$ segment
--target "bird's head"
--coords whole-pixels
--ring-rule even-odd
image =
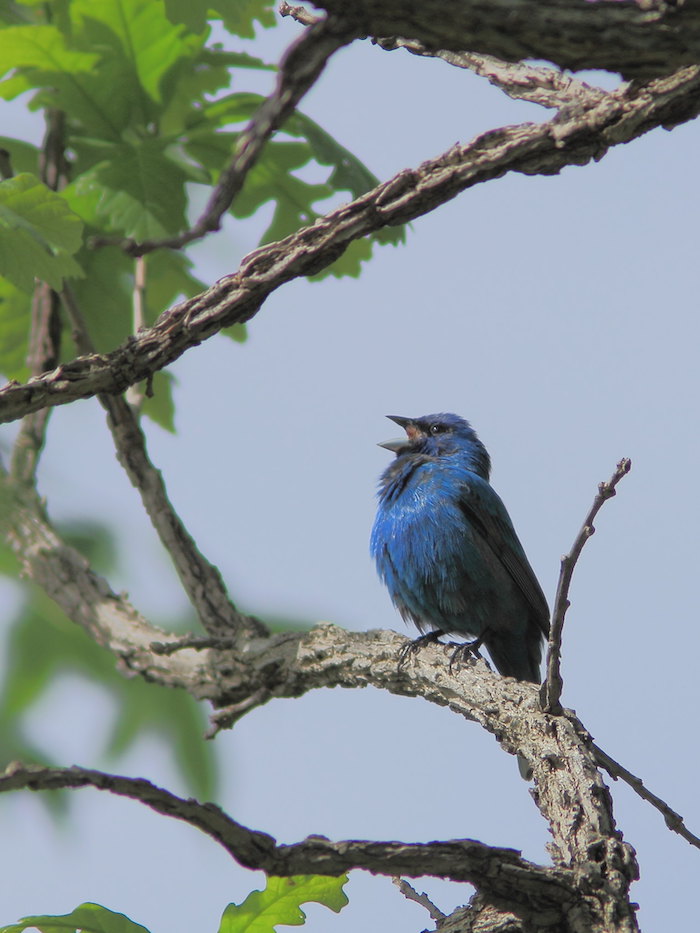
[[[414,418],[408,418],[401,416],[386,416],[406,430],[406,437],[389,440],[378,445],[396,453],[397,457],[420,455],[439,458],[449,456],[465,456],[469,462],[469,468],[487,480],[490,473],[490,459],[487,451],[468,421],[453,413],[440,413]]]

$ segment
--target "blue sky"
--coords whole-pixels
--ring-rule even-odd
[[[597,489],[623,455],[631,457],[634,469],[602,512],[576,572],[564,639],[565,698],[604,749],[638,774],[699,832],[696,724],[700,643],[697,577],[700,453],[698,438],[697,192],[698,124],[694,123],[614,149],[600,162],[545,178],[514,175],[477,187],[413,224],[406,247],[380,249],[359,280],[297,281],[274,293],[251,324],[246,346],[216,337],[175,363],[178,436],[149,428],[152,457],[165,473],[171,496],[205,553],[221,568],[234,599],[253,612],[336,622],[351,629],[404,628],[374,574],[367,551],[376,480],[390,455],[375,444],[396,432],[383,415],[453,410],[471,420],[492,454],[494,485],[504,500],[551,604],[559,568]],[[425,703],[366,691],[334,691],[268,704],[216,739],[224,766],[220,803],[239,821],[291,843],[310,833],[359,838],[418,840],[465,837],[518,848],[533,860],[546,860],[547,831],[512,760],[475,726]],[[3,923],[34,912],[64,913],[85,899],[107,904],[156,931],[216,930],[221,910],[260,883],[196,831],[156,816],[133,803],[76,791],[69,832],[56,826],[33,795],[16,796],[3,808]],[[358,42],[338,55],[301,107],[384,179],[492,127],[547,117],[539,107],[511,101],[483,80],[444,64]],[[115,581],[145,613],[176,612],[186,604],[114,456],[95,400],[55,410],[40,482],[55,518],[89,514],[117,522],[126,551],[122,576]],[[661,816],[622,786],[613,786],[617,823],[638,853],[643,878],[633,889],[643,929],[673,928],[694,916],[698,853],[665,828]],[[36,713],[31,726],[63,763],[94,764],[94,748],[112,711],[102,695],[66,677]],[[352,904],[337,918],[310,908],[310,931],[347,931],[382,925],[409,930],[428,927],[429,917],[384,879],[354,874],[348,890]],[[234,269],[265,226],[262,216],[248,223],[229,221],[221,234],[193,248],[198,274],[209,282]],[[157,739],[142,742],[117,769],[185,791]],[[422,885],[445,911],[467,900],[469,887],[427,881]],[[262,54],[271,59],[300,28],[288,21],[262,39]]]

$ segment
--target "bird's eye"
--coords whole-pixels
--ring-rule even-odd
[[[430,427],[430,430],[431,434],[435,435],[440,433],[442,429],[441,425],[437,423],[433,423]]]

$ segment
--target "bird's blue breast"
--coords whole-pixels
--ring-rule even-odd
[[[380,577],[386,585],[394,603],[404,618],[412,620],[421,630],[433,627],[477,637],[489,623],[488,615],[494,603],[493,578],[477,533],[465,516],[457,491],[466,484],[463,466],[448,461],[425,458],[422,462],[401,464],[398,460],[389,467],[380,481],[379,506],[371,537],[370,549]]]

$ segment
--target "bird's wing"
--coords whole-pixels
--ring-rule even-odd
[[[460,508],[471,525],[478,533],[517,585],[530,606],[541,630],[547,637],[549,630],[549,610],[545,597],[517,536],[507,511],[501,499],[486,480],[474,475],[462,488],[460,498]]]

